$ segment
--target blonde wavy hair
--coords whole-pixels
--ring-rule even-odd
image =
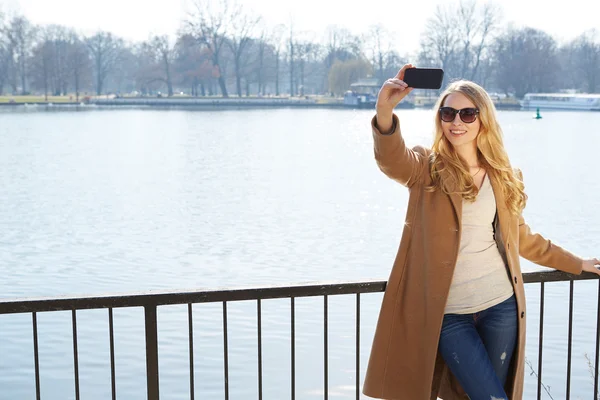
[[[446,193],[457,192],[466,200],[473,202],[479,192],[469,171],[469,167],[464,159],[460,157],[443,133],[442,126],[438,111],[450,94],[461,93],[471,101],[479,111],[480,130],[477,139],[477,152],[480,165],[487,170],[490,178],[502,189],[505,199],[507,208],[515,215],[519,215],[526,205],[527,197],[524,191],[524,184],[513,169],[511,165],[503,143],[502,131],[497,121],[495,106],[487,93],[482,87],[471,81],[461,80],[450,84],[439,98],[435,106],[435,134],[430,161],[430,173],[433,181],[431,186],[427,187],[428,191],[442,190]]]

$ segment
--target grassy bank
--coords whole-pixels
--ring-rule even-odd
[[[27,104],[42,103],[68,103],[77,101],[75,96],[48,96],[47,101],[45,97],[46,96],[30,95],[27,96],[0,96],[0,103],[13,103],[22,104],[29,103]],[[80,102],[83,96],[80,96]]]

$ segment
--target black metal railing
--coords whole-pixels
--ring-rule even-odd
[[[77,311],[89,309],[108,309],[112,400],[116,400],[115,359],[113,312],[115,308],[144,307],[147,395],[148,400],[159,400],[159,391],[157,307],[168,305],[187,305],[189,340],[190,398],[194,400],[194,348],[192,314],[192,303],[222,303],[224,359],[224,400],[229,400],[228,316],[227,305],[233,301],[257,301],[258,399],[262,400],[263,394],[262,300],[290,298],[291,399],[296,399],[295,298],[323,296],[324,313],[324,399],[328,400],[328,306],[329,296],[352,294],[356,296],[355,390],[356,399],[360,398],[360,318],[361,294],[384,292],[386,281],[370,281],[303,285],[278,287],[182,292],[155,292],[110,296],[97,296],[70,298],[0,299],[0,314],[32,313],[34,363],[36,394],[36,399],[41,400],[37,314],[42,312],[71,311],[74,366],[75,398],[80,400],[77,330]],[[588,273],[576,276],[557,271],[522,274],[525,284],[540,283],[540,301],[538,377],[537,398],[541,400],[542,378],[542,354],[544,327],[544,285],[549,282],[570,282],[566,398],[570,400],[571,382],[571,373],[574,281],[581,280],[597,279],[597,275]],[[598,399],[598,373],[600,338],[600,298],[599,294],[596,333],[594,399]]]

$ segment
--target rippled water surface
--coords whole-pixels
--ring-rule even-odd
[[[386,280],[399,243],[408,194],[404,188],[385,177],[375,166],[369,124],[372,111],[279,109],[212,111],[115,109],[83,111],[0,111],[0,297],[36,297],[289,284],[324,281]],[[598,162],[600,113],[546,112],[541,120],[532,120],[532,112],[504,112],[499,113],[512,163],[523,170],[530,200],[525,215],[532,228],[581,256],[600,256],[600,168]],[[75,399],[71,312],[39,313],[40,385],[43,399]],[[0,315],[0,400],[35,398],[32,315]],[[296,399],[323,399],[324,375],[323,298],[296,299],[295,321]],[[230,399],[258,398],[257,314],[255,301],[228,304],[228,354]],[[195,398],[224,398],[223,304],[197,304],[193,308]],[[263,390],[265,399],[291,398],[290,299],[262,301]],[[328,304],[328,398],[353,398],[355,379],[355,296],[332,296]],[[160,307],[158,312],[161,400],[190,398],[187,306]],[[79,372],[82,398],[111,398],[108,316],[107,310],[85,310],[77,313]],[[142,308],[114,309],[116,390],[118,399],[145,399],[144,322]],[[546,284],[543,367],[543,379],[555,399],[565,398],[567,341],[568,283]],[[593,382],[586,356],[594,363],[598,282],[584,282],[575,284],[572,399],[593,397]],[[431,144],[431,112],[427,110],[401,110],[400,115],[406,140],[410,144]],[[364,373],[381,294],[362,295],[360,380]],[[537,372],[539,285],[528,285],[528,360]],[[535,398],[536,379],[526,365],[526,397]],[[530,271],[539,267],[523,260],[523,270]]]

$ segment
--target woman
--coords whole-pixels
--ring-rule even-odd
[[[390,275],[380,311],[363,390],[370,397],[401,400],[454,399],[488,400],[501,399],[521,400],[523,391],[525,348],[525,301],[519,255],[540,265],[575,274],[585,271],[600,274],[595,265],[600,264],[598,259],[583,260],[531,231],[521,214],[527,200],[520,172],[512,169],[503,145],[501,130],[497,122],[494,105],[483,88],[469,81],[453,82],[440,97],[436,106],[434,143],[431,149],[418,146],[413,149],[407,148],[401,134],[399,120],[393,113],[395,106],[413,90],[403,82],[404,72],[413,65],[407,63],[395,77],[384,83],[378,95],[376,114],[372,121],[375,157],[379,167],[387,176],[409,188],[410,196],[401,243]]]

